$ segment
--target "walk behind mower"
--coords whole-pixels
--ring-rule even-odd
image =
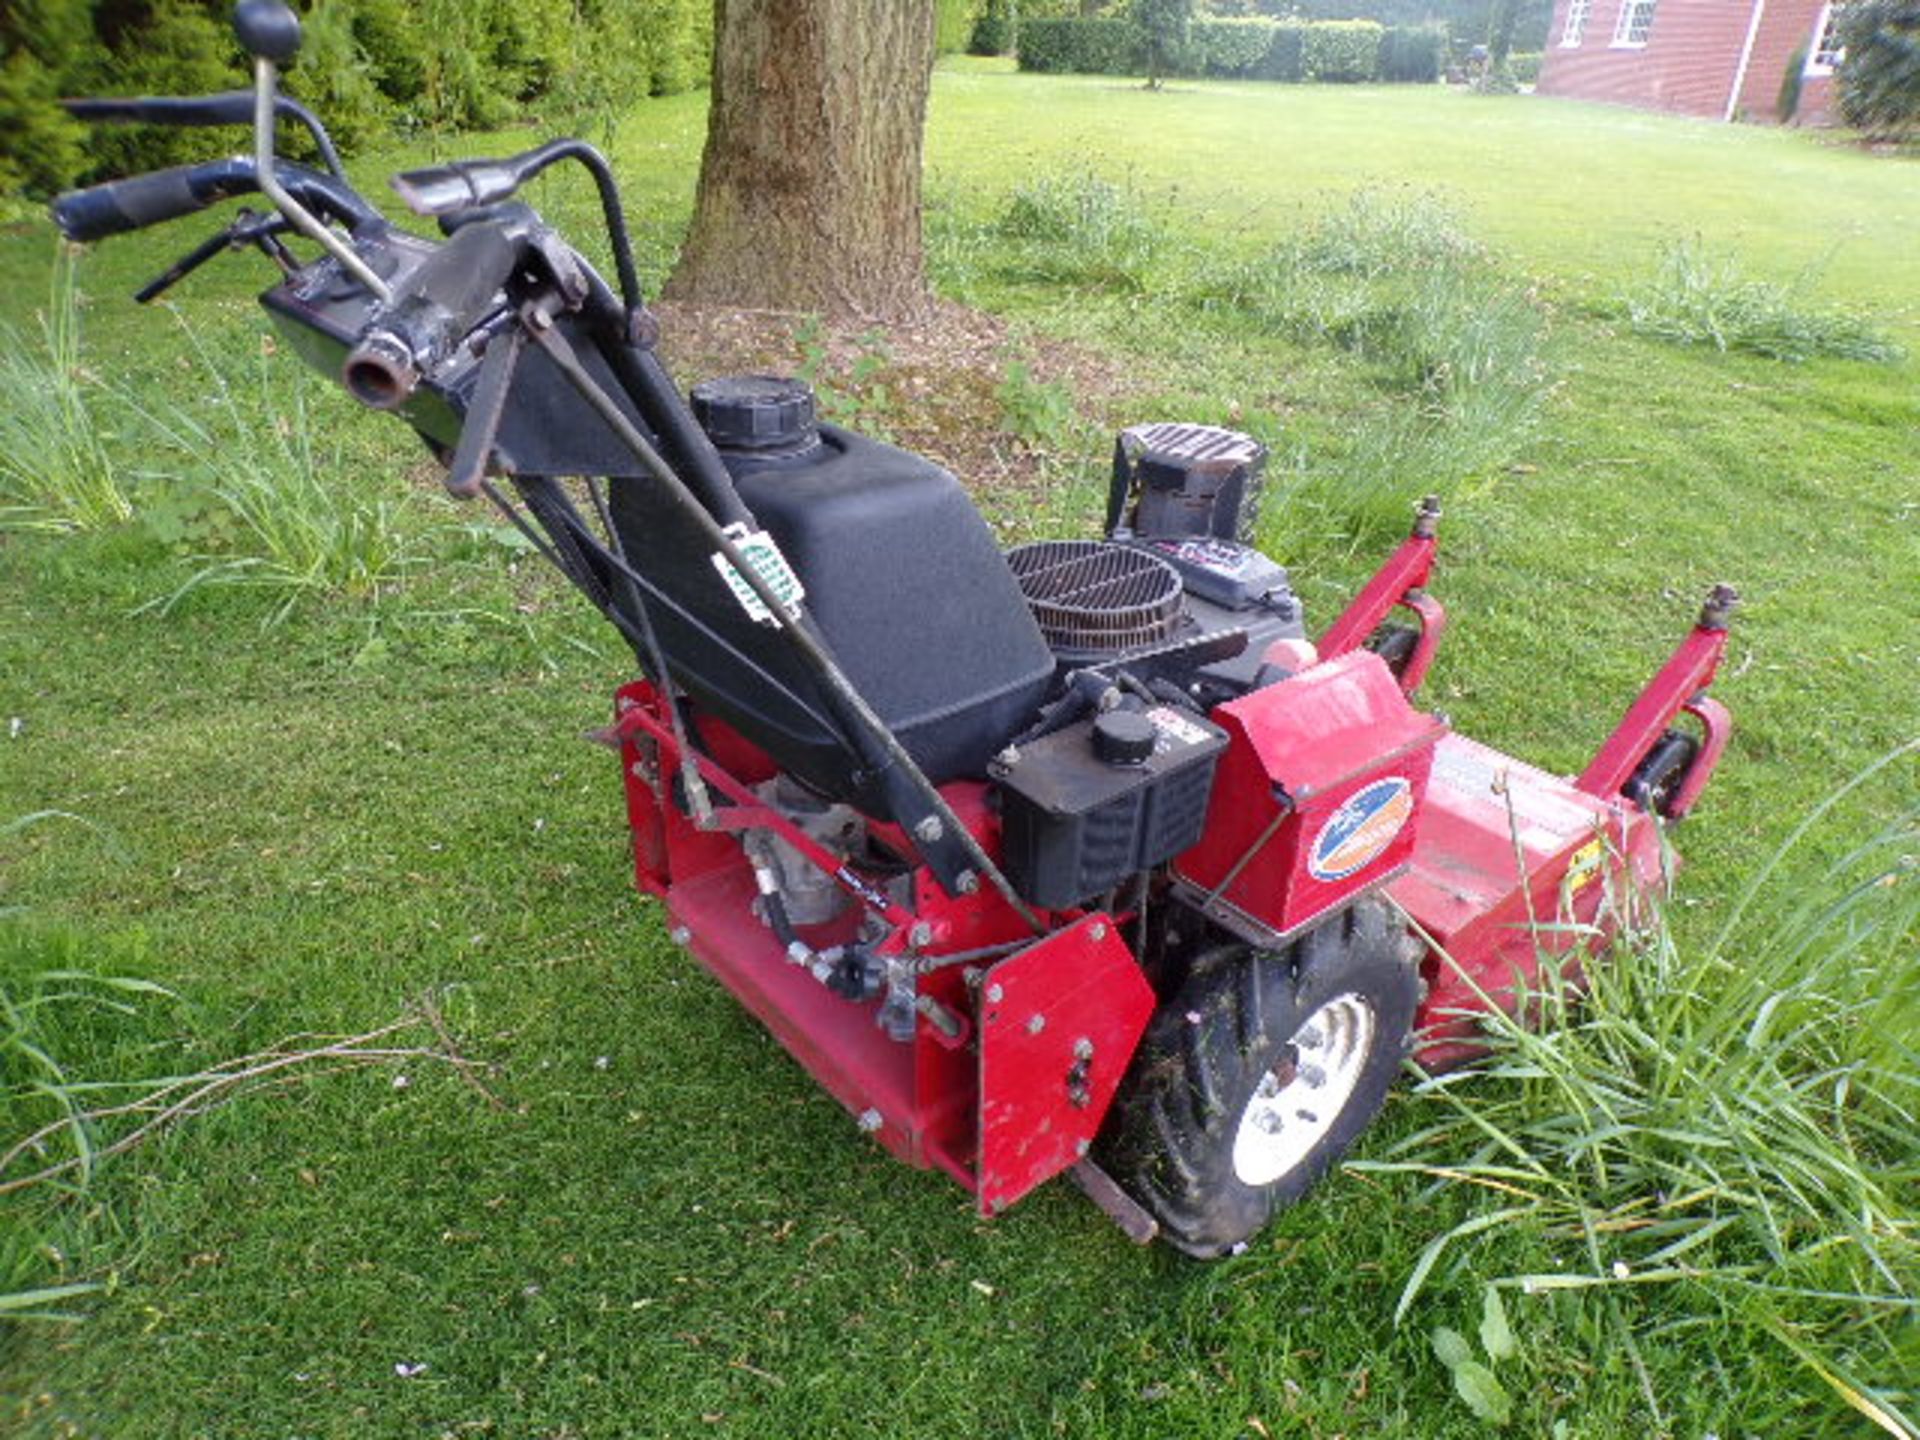
[[[605,741],[618,752],[638,887],[660,903],[671,932],[845,1107],[859,1129],[907,1163],[947,1173],[991,1216],[1065,1171],[1132,1234],[1206,1257],[1232,1252],[1320,1177],[1375,1116],[1408,1055],[1432,1072],[1472,1056],[1489,1011],[1527,1013],[1541,983],[1578,980],[1664,873],[1661,826],[1693,808],[1727,743],[1729,715],[1706,691],[1722,658],[1734,593],[1722,587],[1580,777],[1564,780],[1463,737],[1415,702],[1448,618],[1430,585],[1439,506],[1423,502],[1408,538],[1316,642],[1284,568],[1255,547],[1265,451],[1249,436],[1201,424],[1143,423],[1119,434],[1102,538],[1000,547],[954,476],[927,460],[819,419],[805,385],[761,375],[710,380],[682,398],[659,358],[612,172],[579,140],[395,175],[396,192],[439,236],[395,228],[347,182],[322,124],[276,86],[300,39],[297,19],[278,0],[242,0],[235,25],[257,69],[252,93],[71,102],[83,119],[256,127],[253,153],[101,184],[59,197],[53,212],[67,237],[91,242],[258,191],[272,208],[238,217],[140,292],[144,301],[225,249],[257,248],[282,272],[260,301],[300,358],[415,430],[445,465],[448,491],[494,504],[630,643],[640,676],[618,689]],[[534,176],[558,163],[584,165],[597,185],[616,276],[611,285],[516,194]],[[276,121],[305,128],[317,162],[276,157]]]

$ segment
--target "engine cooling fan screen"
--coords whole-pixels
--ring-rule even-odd
[[[1180,576],[1171,566],[1142,551],[1098,541],[1045,541],[1018,547],[1007,554],[1009,564],[1048,644],[1058,652],[1121,652],[1157,644],[1174,636],[1183,616]]]

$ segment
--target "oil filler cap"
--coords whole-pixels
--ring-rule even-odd
[[[1155,726],[1140,713],[1126,710],[1114,710],[1101,715],[1093,722],[1092,744],[1096,756],[1105,763],[1117,766],[1145,764],[1152,757],[1159,736]]]
[[[691,392],[692,408],[698,422],[717,447],[723,450],[757,452],[805,450],[817,443],[814,397],[810,387],[798,379],[764,375],[718,377],[697,384]]]

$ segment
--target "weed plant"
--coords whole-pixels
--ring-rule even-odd
[[[1889,365],[1903,359],[1904,350],[1866,318],[1843,307],[1816,303],[1808,295],[1819,274],[1810,269],[1789,285],[1747,277],[1735,257],[1713,257],[1695,240],[1667,245],[1651,278],[1625,291],[1615,307],[1635,332],[1676,345],[1710,347],[1796,363],[1823,356]]]
[[[53,268],[47,308],[40,318],[37,335],[28,335],[11,326],[0,327],[0,530],[45,531],[98,530],[126,522],[133,514],[106,431],[99,402],[105,391],[82,367],[79,306],[72,251],[62,245]]]
[[[176,404],[159,421],[178,468],[167,477],[169,495],[153,504],[148,525],[158,537],[192,551],[197,568],[188,580],[156,603],[164,612],[201,587],[234,585],[263,588],[279,598],[269,623],[281,621],[301,600],[323,596],[374,599],[433,554],[433,537],[390,490],[351,472],[341,440],[328,437],[315,407],[342,404],[332,390],[261,337],[250,360],[235,363],[182,321],[181,330],[206,398],[190,410]]]
[[[1911,1217],[1920,1118],[1920,809],[1857,844],[1809,878],[1794,862],[1809,837],[1855,788],[1894,781],[1920,757],[1919,741],[1878,764],[1818,806],[1747,885],[1714,935],[1685,944],[1661,915],[1591,970],[1591,992],[1577,1004],[1560,988],[1535,996],[1546,1021],[1537,1031],[1490,1020],[1490,1057],[1476,1069],[1427,1080],[1415,1093],[1445,1117],[1404,1138],[1379,1168],[1432,1174],[1438,1189],[1475,1189],[1484,1203],[1428,1246],[1406,1282],[1397,1313],[1403,1317],[1436,1275],[1472,1268],[1475,1236],[1524,1226],[1543,1242],[1546,1267],[1492,1279],[1501,1289],[1578,1304],[1633,1355],[1677,1324],[1738,1332],[1737,1349],[1776,1349],[1782,1364],[1806,1367],[1849,1405],[1895,1435],[1916,1433],[1913,1380],[1898,1352],[1920,1314],[1920,1240]],[[1681,1292],[1665,1307],[1646,1303],[1652,1287]]]

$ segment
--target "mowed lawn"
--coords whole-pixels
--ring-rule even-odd
[[[368,1031],[432,994],[466,1054],[490,1063],[494,1106],[432,1061],[324,1073],[195,1119],[104,1170],[63,1221],[55,1276],[106,1281],[79,1322],[0,1330],[0,1433],[42,1436],[1439,1436],[1483,1433],[1429,1344],[1436,1325],[1473,1332],[1486,1280],[1555,1265],[1562,1237],[1498,1226],[1451,1250],[1402,1324],[1393,1309],[1425,1244],[1470,1213],[1468,1197],[1403,1176],[1339,1174],[1238,1259],[1206,1267],[1133,1246],[1063,1183],[985,1225],[951,1182],[894,1165],[668,940],[654,908],[631,895],[616,774],[604,751],[580,742],[625,674],[617,645],[551,584],[506,571],[491,540],[438,537],[440,564],[378,601],[309,602],[269,627],[275,599],[227,589],[133,614],[191,574],[189,563],[126,535],[0,541],[0,754],[0,821],[52,809],[82,816],[0,836],[0,903],[81,933],[91,969],[150,977],[174,992],[72,1037],[80,1056],[123,1075],[175,1074],[303,1032]],[[1169,298],[1209,254],[1253,253],[1367,186],[1438,188],[1547,315],[1555,389],[1516,453],[1454,490],[1437,586],[1455,620],[1428,696],[1464,731],[1559,770],[1577,769],[1719,579],[1747,593],[1720,693],[1740,727],[1719,779],[1686,829],[1680,932],[1702,934],[1813,805],[1920,728],[1920,363],[1779,362],[1657,345],[1610,316],[1618,288],[1653,272],[1662,243],[1690,237],[1776,281],[1819,267],[1810,299],[1856,307],[1920,350],[1920,166],[1814,135],[1712,125],[1571,104],[1442,93],[1041,79],[965,61],[939,73],[927,145],[933,257],[947,284],[1035,338],[1065,339],[1105,357],[1125,418],[1254,416],[1272,442],[1316,449],[1384,402],[1362,375]],[[1521,1354],[1503,1365],[1520,1435],[1852,1435],[1867,1423],[1795,1356],[1684,1283],[1508,1297]],[[1135,289],[1018,284],[964,256],[1019,186],[1092,173],[1124,187],[1172,238]],[[178,323],[120,298],[196,237],[193,225],[97,248],[84,259],[89,368],[195,405],[206,384]],[[645,103],[622,120],[612,145],[656,284],[690,205],[705,97]],[[342,401],[318,418],[348,483],[388,496],[421,533],[447,515],[394,439]],[[180,312],[221,345],[250,332],[246,296],[266,273],[231,260],[178,292]],[[1283,556],[1321,623],[1367,572],[1375,551],[1324,535]],[[1829,856],[1920,801],[1911,760],[1849,799],[1811,850]],[[44,291],[50,232],[30,223],[0,236],[9,275],[0,315],[23,324]],[[1399,1100],[1370,1147],[1423,1123],[1420,1102]],[[1881,1387],[1912,1383],[1874,1350]],[[398,156],[355,166],[370,186]]]

